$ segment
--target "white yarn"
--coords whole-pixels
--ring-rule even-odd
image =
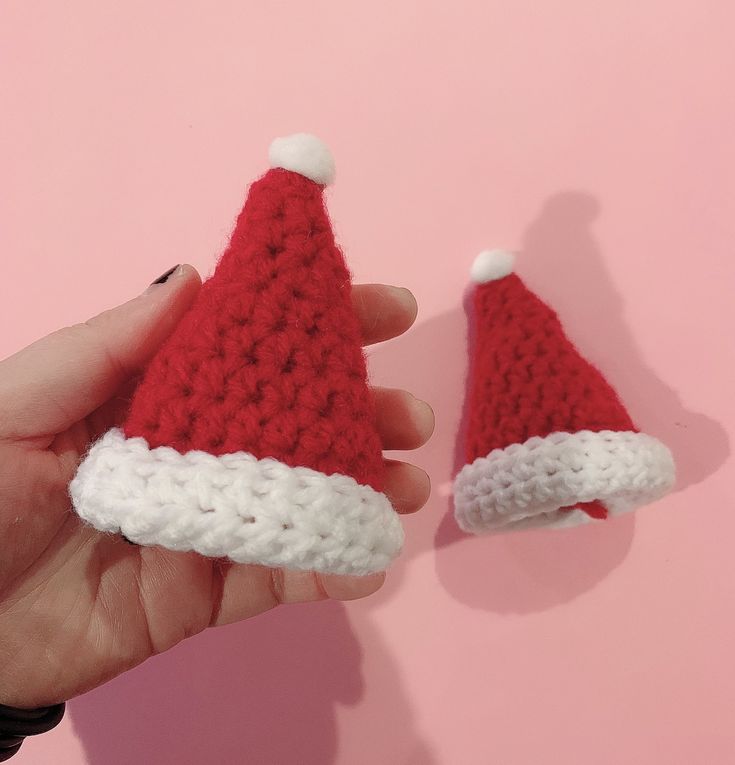
[[[605,431],[599,432],[581,431],[576,433],[556,432],[544,438],[534,437],[523,443],[496,450],[463,467],[454,483],[455,516],[460,527],[467,532],[480,533],[541,526],[558,528],[589,522],[589,516],[582,510],[561,511],[579,504],[599,499],[612,515],[630,510],[659,498],[673,486],[675,478],[673,457],[667,447],[656,439],[641,433]]]
[[[236,562],[340,574],[363,575],[385,569],[398,554],[403,542],[403,528],[387,497],[345,475],[326,475],[305,467],[290,467],[275,459],[258,459],[244,452],[216,456],[199,450],[183,454],[167,446],[150,449],[144,437],[128,438],[118,429],[112,429],[93,445],[69,487],[76,513],[100,531],[123,533],[129,540],[144,545],[159,545],[176,551],[194,550],[206,556],[227,557]]]
[[[299,133],[290,136],[277,138],[272,142],[269,151],[269,159],[271,167],[284,169],[296,172],[314,181],[319,184],[326,185],[333,183],[335,175],[335,165],[334,160],[329,149],[320,139],[313,135],[304,133]]]
[[[515,256],[510,252],[496,249],[494,250],[484,250],[477,255],[471,267],[470,274],[472,280],[477,283],[481,284],[496,280],[502,279],[512,273],[514,268]]]

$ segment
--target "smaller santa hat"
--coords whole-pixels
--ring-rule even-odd
[[[471,367],[466,454],[467,462],[457,476],[454,484],[455,516],[461,529],[474,533],[494,532],[533,527],[566,527],[630,510],[659,498],[673,487],[675,475],[674,461],[668,448],[655,438],[637,430],[615,391],[596,368],[584,359],[565,334],[556,314],[513,273],[514,257],[509,252],[495,250],[481,252],[470,269],[474,283],[475,346]]]
[[[312,135],[298,134],[273,141],[270,151],[271,169],[253,183],[228,245],[212,277],[205,282],[191,308],[149,364],[121,428],[113,428],[91,447],[69,488],[76,512],[98,530],[122,534],[133,542],[256,564],[360,576],[386,568],[400,551],[404,531],[384,490],[385,469],[372,394],[368,387],[359,321],[352,307],[350,275],[335,241],[323,198],[323,187],[334,179],[334,163],[328,148]]]

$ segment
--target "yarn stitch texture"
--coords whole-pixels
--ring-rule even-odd
[[[474,310],[477,329],[472,366],[466,448],[467,462],[454,481],[455,516],[462,529],[475,533],[540,526],[569,526],[629,510],[662,496],[674,485],[674,461],[668,449],[656,439],[638,432],[616,392],[594,366],[584,359],[565,334],[557,314],[526,287],[515,273],[492,275],[490,266],[500,259],[493,252],[475,264],[480,276],[491,275],[474,289]]]
[[[335,174],[329,150],[314,136],[299,134],[275,141],[270,151],[273,168],[253,183],[226,250],[192,306],[146,368],[121,429],[113,429],[91,447],[69,488],[78,515],[100,530],[124,534],[130,541],[228,558],[236,562],[357,575],[383,570],[400,551],[404,534],[398,517],[384,492],[385,468],[372,393],[369,389],[359,321],[352,304],[350,273],[334,240],[321,186]]]
[[[290,466],[307,466],[328,475],[340,473],[382,491],[385,467],[376,427],[374,405],[369,389],[358,321],[351,303],[350,276],[333,236],[320,186],[298,174],[274,168],[254,184],[213,278],[204,283],[194,305],[150,364],[134,396],[124,431],[127,437],[144,437],[151,448],[166,445],[181,451],[200,450],[217,455],[245,451],[259,458],[272,457]]]
[[[464,467],[455,480],[455,515],[461,529],[474,533],[504,529],[508,530],[538,526],[563,527],[588,522],[591,517],[585,512],[574,508],[581,503],[599,500],[614,514],[624,512],[657,499],[668,491],[674,481],[674,466],[669,450],[656,439],[641,433],[601,431],[581,431],[576,433],[555,433],[545,438],[533,437],[523,443],[496,450]]]
[[[472,389],[470,395],[470,410],[473,414],[467,434],[467,462],[510,444],[522,443],[534,436],[544,437],[554,432],[601,431],[636,431],[635,427],[619,397],[600,372],[578,353],[566,336],[556,313],[527,288],[515,273],[504,278],[479,286],[474,295],[475,320],[481,329],[477,333]]]
[[[253,455],[241,452],[217,457],[197,450],[183,454],[167,446],[150,450],[144,438],[126,438],[119,429],[112,429],[94,445],[69,488],[79,515],[102,531],[119,532],[138,544],[159,544],[173,550],[194,550],[206,556],[223,557],[242,563],[263,562],[273,566],[356,575],[384,570],[400,549],[404,538],[401,522],[385,496],[345,475],[326,475],[304,467],[293,468],[273,459],[257,460]]]

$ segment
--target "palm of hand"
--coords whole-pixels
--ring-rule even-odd
[[[67,486],[90,442],[118,421],[127,399],[110,397],[111,392],[130,385],[130,378],[153,352],[192,300],[199,283],[193,271],[185,271],[174,280],[84,325],[56,333],[4,362],[0,391],[0,433],[0,629],[1,703],[29,707],[54,703],[88,690],[206,628],[254,616],[281,603],[333,598],[348,599],[367,595],[379,588],[384,576],[352,578],[230,564],[198,555],[130,545],[122,537],[103,534],[86,525],[70,510]],[[433,424],[427,407],[401,391],[377,389],[379,425],[385,448],[415,448],[427,439]],[[355,305],[362,318],[367,341],[394,337],[410,326],[416,313],[380,287],[355,288]],[[388,462],[388,489],[401,513],[418,509],[428,496],[428,481],[423,473],[407,463]],[[88,371],[91,353],[97,358],[100,380],[43,379],[47,368],[54,368],[54,357],[68,356],[69,347],[79,346],[80,369]],[[130,338],[113,336],[116,330],[134,336],[136,320],[150,330],[138,356],[120,351]],[[33,417],[24,418],[24,401]],[[93,351],[80,346],[92,342]],[[100,404],[89,413],[89,404]]]

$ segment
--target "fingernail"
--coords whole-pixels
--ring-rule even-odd
[[[413,313],[418,312],[418,307],[416,299],[412,292],[408,288],[396,287],[391,286],[390,289],[395,299],[402,304],[405,308]]]
[[[427,402],[421,399],[414,397],[413,406],[416,418],[420,421],[423,436],[428,440],[434,432],[435,426],[435,413],[432,406]]]
[[[179,264],[176,264],[152,282],[150,286],[158,285],[166,283],[168,280],[180,266]]]
[[[129,545],[134,546],[140,546],[135,542],[134,542],[129,539],[123,534],[121,534],[123,541]]]

